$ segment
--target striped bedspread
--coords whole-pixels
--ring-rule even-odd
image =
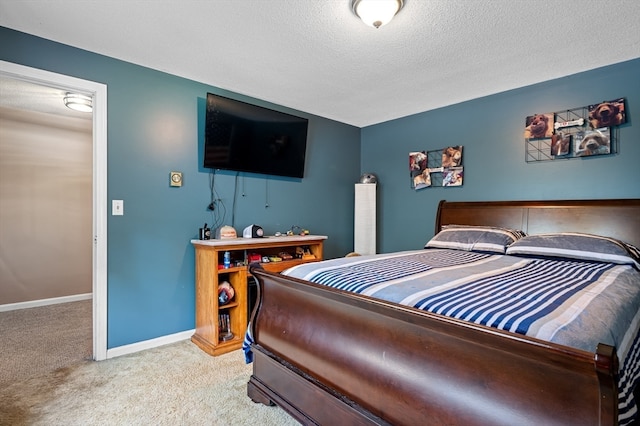
[[[285,271],[286,275],[460,319],[525,335],[588,351],[594,352],[598,342],[615,346],[620,361],[619,386],[619,420],[622,425],[634,418],[637,410],[632,391],[640,378],[640,272],[632,266],[587,261],[522,257],[443,249],[428,249],[388,254],[335,259],[323,262],[302,264]]]

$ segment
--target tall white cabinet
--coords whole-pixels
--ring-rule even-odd
[[[354,251],[360,255],[375,254],[377,241],[376,236],[376,200],[377,184],[373,183],[356,183],[355,188],[354,228]]]

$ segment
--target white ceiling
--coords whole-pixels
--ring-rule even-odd
[[[351,12],[350,0],[23,0],[0,0],[0,25],[313,114],[361,127],[499,92],[623,61],[640,57],[640,0],[404,0],[405,6],[390,24],[377,29],[366,26]]]
[[[0,75],[0,106],[14,110],[33,111],[44,113],[56,116],[62,116],[84,120],[92,120],[92,114],[72,110],[66,107],[63,100],[67,92],[58,88],[50,87],[6,76]]]

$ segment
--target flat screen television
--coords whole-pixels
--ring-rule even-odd
[[[302,178],[304,173],[308,120],[300,117],[217,95],[208,92],[206,106],[204,156],[203,166],[207,168],[220,169],[290,177]]]

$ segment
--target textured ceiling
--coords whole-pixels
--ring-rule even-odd
[[[405,6],[390,24],[377,29],[366,26],[352,13],[349,0],[55,0],[0,0],[0,25],[292,108],[361,127],[499,92],[623,61],[640,57],[640,0],[405,0]]]
[[[92,120],[92,114],[72,110],[66,107],[63,100],[67,92],[58,88],[50,87],[0,75],[0,106],[11,110],[32,111],[58,116],[63,116],[83,120]]]

